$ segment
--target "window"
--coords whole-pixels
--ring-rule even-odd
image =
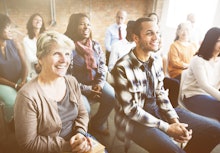
[[[196,24],[203,30],[201,31],[206,31],[212,26],[217,8],[218,0],[174,0],[169,0],[168,10],[168,14],[166,24],[167,26],[172,28],[176,28],[179,23],[186,21],[186,18],[189,13],[194,13],[196,18]]]

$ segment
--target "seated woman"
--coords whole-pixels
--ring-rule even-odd
[[[189,24],[190,23],[181,23],[180,25],[179,23],[176,33],[176,37],[173,43],[171,44],[170,49],[168,53],[168,71],[171,78],[175,78],[179,80],[180,81],[182,71],[186,69],[187,69],[191,59],[193,56],[197,51],[197,45],[194,43],[190,41],[191,35],[190,37],[191,32],[191,28]]]
[[[91,39],[91,26],[90,21],[87,15],[80,13],[76,14],[71,14],[68,25],[65,34],[75,42],[76,48],[73,52],[72,62],[70,66],[70,72],[80,83],[82,94],[85,96],[83,97],[85,102],[97,100],[100,104],[99,108],[96,114],[92,117],[90,126],[94,131],[105,135],[109,135],[108,127],[105,124],[107,120],[108,116],[114,107],[115,105],[115,93],[113,87],[106,81],[107,67],[105,64],[105,57],[104,53],[101,48],[100,44],[95,41]]]
[[[29,80],[37,76],[36,69],[38,69],[36,53],[36,42],[38,37],[41,33],[45,31],[45,25],[43,19],[43,17],[38,13],[32,14],[28,21],[26,26],[28,35],[24,37],[23,42],[24,49],[26,56],[28,64],[28,68],[29,72],[28,74]]]
[[[190,63],[189,67],[184,74],[181,87],[181,94],[183,98],[183,102],[186,108],[195,113],[208,117],[213,118],[220,121],[220,90],[219,92],[220,86],[220,56],[219,58],[220,52],[220,28],[215,28],[215,27],[208,30],[196,56],[194,56]]]
[[[26,84],[18,93],[16,100],[14,113],[16,139],[19,145],[25,152],[38,153],[72,152],[85,152],[91,149],[90,139],[86,137],[87,127],[89,119],[88,114],[81,99],[81,95],[80,88],[75,78],[71,76],[65,76],[70,63],[70,57],[72,49],[74,49],[74,43],[69,38],[64,35],[54,31],[48,31],[41,34],[37,41],[37,56],[40,67],[41,65],[41,70],[38,76]]]
[[[15,100],[17,93],[17,92],[26,82],[27,75],[28,71],[27,72],[27,67],[21,45],[14,39],[12,39],[11,22],[10,18],[6,15],[2,14],[0,14],[0,98],[3,102],[5,104],[4,109],[5,118],[6,122],[11,123],[13,116],[13,109]]]

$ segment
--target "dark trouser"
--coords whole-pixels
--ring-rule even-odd
[[[192,129],[193,133],[192,134],[192,138],[188,143],[184,149],[181,149],[178,145],[174,143],[171,137],[170,137],[165,133],[159,129],[154,127],[148,127],[134,121],[131,121],[134,127],[133,131],[128,135],[130,139],[151,153],[206,153],[210,153],[215,147],[217,145],[220,143],[220,123],[216,121],[196,114],[183,109],[177,108],[175,109],[179,117],[179,119],[181,123],[185,123],[189,125],[187,129]],[[155,112],[158,109],[154,108]]]
[[[110,53],[111,52],[106,50],[105,55],[106,53],[106,65],[108,66],[110,54]]]
[[[102,129],[106,129],[105,124],[109,115],[114,107],[116,102],[114,89],[110,84],[106,82],[102,90],[102,94],[99,100],[98,100],[100,103],[100,105],[96,114],[93,116],[91,120],[93,128],[101,130]],[[89,101],[90,99],[85,97],[82,99]],[[85,104],[89,104],[88,102],[84,102]]]
[[[174,78],[180,81],[179,82],[181,81],[181,74],[177,76]]]
[[[212,118],[218,120],[220,123],[220,101],[213,97],[209,95],[196,95],[188,98],[184,98],[183,101],[184,104],[187,109],[197,114]]]
[[[178,104],[178,100],[179,88],[180,84],[179,80],[178,80],[174,78],[165,77],[163,81],[164,85],[165,90],[166,89],[169,89],[169,95],[168,95],[170,100],[173,107],[176,107]]]

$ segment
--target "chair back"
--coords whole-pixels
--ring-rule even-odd
[[[184,104],[183,101],[184,95],[182,94],[182,90],[183,82],[184,82],[186,78],[186,74],[188,70],[186,69],[187,70],[183,70],[181,74],[180,86],[179,90],[178,101],[178,107],[180,107],[186,109],[187,109]]]

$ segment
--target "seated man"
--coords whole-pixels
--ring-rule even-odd
[[[116,109],[116,116],[115,120],[117,128],[120,134],[125,134],[124,136],[125,140],[130,139],[151,153],[158,153],[162,152],[169,153],[185,153],[183,152],[192,153],[200,152],[205,153],[210,153],[213,148],[220,142],[220,124],[215,121],[190,112],[180,108],[173,108],[163,86],[164,75],[162,69],[162,63],[157,56],[152,53],[158,50],[159,43],[160,39],[158,29],[159,31],[158,25],[149,18],[141,18],[135,21],[133,32],[134,32],[134,40],[137,46],[125,56],[118,61],[111,72],[114,79],[114,86],[118,101]],[[186,144],[185,148],[180,147],[174,143],[173,139],[178,142]]]

